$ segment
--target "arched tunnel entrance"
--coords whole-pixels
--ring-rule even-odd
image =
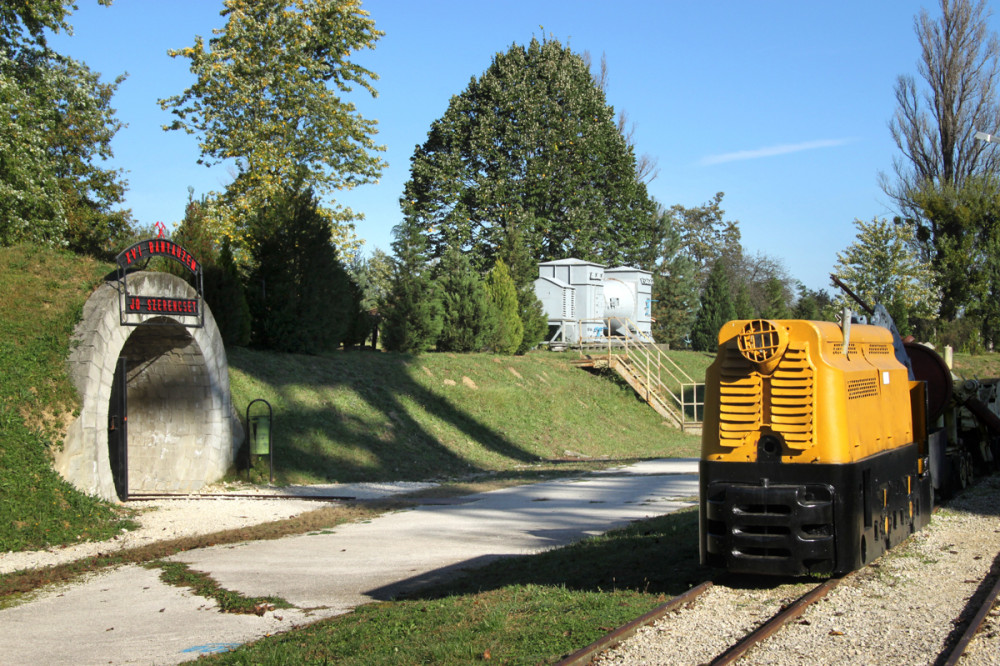
[[[57,470],[80,490],[112,500],[122,500],[137,492],[192,492],[222,477],[233,463],[243,432],[231,403],[225,349],[210,310],[204,306],[203,324],[193,326],[182,316],[144,314],[135,325],[123,325],[125,289],[119,281],[111,280],[100,286],[86,302],[82,319],[75,331],[69,362],[70,375],[81,396],[82,408],[54,462]],[[182,279],[166,273],[136,272],[128,276],[128,292],[166,299],[196,299],[199,294]]]

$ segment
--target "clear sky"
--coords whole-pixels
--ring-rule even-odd
[[[363,4],[384,34],[375,51],[358,53],[354,60],[379,74],[377,99],[360,92],[353,100],[366,117],[377,119],[389,166],[378,183],[338,195],[337,201],[365,214],[357,229],[369,252],[377,247],[390,252],[391,228],[400,221],[398,199],[409,176],[409,161],[415,147],[424,141],[432,121],[442,116],[450,100],[487,69],[495,53],[546,34],[579,52],[589,51],[595,64],[605,55],[610,77],[607,101],[634,121],[636,154],[647,153],[659,162],[659,175],[649,186],[650,194],[663,205],[699,206],[721,190],[727,219],[738,220],[746,249],[782,260],[790,275],[813,289],[826,288],[837,255],[855,240],[854,218],[892,217],[892,206],[878,186],[878,172],[890,173],[896,150],[886,127],[896,107],[892,89],[898,74],[915,74],[919,52],[912,22],[923,5],[935,18],[940,10],[930,2],[848,0],[813,2],[800,0],[708,1],[674,0],[372,0]],[[220,0],[118,0],[108,9],[91,0],[78,0],[79,10],[70,17],[74,36],[59,35],[50,42],[55,48],[87,63],[107,80],[128,72],[114,101],[119,119],[128,125],[114,140],[115,165],[128,171],[127,205],[141,225],[179,222],[191,186],[196,196],[224,188],[230,177],[226,167],[199,167],[197,141],[184,133],[160,130],[170,117],[155,101],[181,92],[193,82],[185,59],[167,57],[168,48],[181,48],[223,26]]]

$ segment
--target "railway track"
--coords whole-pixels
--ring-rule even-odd
[[[598,662],[602,654],[616,647],[643,627],[650,626],[683,607],[693,603],[718,584],[707,581],[672,599],[637,619],[613,631],[591,644],[559,661],[557,666],[582,666]],[[822,598],[840,583],[841,578],[831,578],[813,587],[790,604],[782,604],[781,609],[773,616],[709,662],[713,666],[724,666],[736,662],[750,649],[778,631],[785,625],[801,616],[807,607]]]
[[[709,591],[723,586],[707,581],[670,600],[631,622],[618,628],[558,662],[558,666],[580,666],[609,663],[621,664],[630,663],[630,657],[612,653],[615,649],[645,627],[651,627],[660,622],[670,622],[670,616],[703,599]],[[811,588],[791,603],[783,604],[778,611],[713,658],[691,662],[723,666],[738,662],[750,649],[774,635],[787,625],[800,618],[811,605],[823,598],[847,577],[830,578]],[[957,628],[951,633],[956,637],[937,658],[927,660],[936,666],[956,666],[963,657],[977,633],[981,630],[1000,597],[1000,576],[991,573],[982,585],[983,593],[973,596],[963,616],[972,616],[964,627],[960,617],[956,622]],[[1000,568],[999,554],[991,571]],[[664,655],[674,651],[668,645],[664,645]],[[1000,663],[1000,653],[994,661],[988,659],[985,663]],[[682,661],[666,661],[663,663],[686,663]],[[734,586],[733,591],[738,594],[740,589]]]

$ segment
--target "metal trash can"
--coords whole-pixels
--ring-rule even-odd
[[[270,455],[270,430],[271,420],[270,415],[256,415],[250,418],[250,453],[253,455]]]

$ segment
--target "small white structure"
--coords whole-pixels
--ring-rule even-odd
[[[542,304],[549,321],[549,333],[547,340],[551,343],[575,344],[600,341],[610,335],[651,340],[652,273],[635,268],[623,267],[608,269],[603,265],[578,259],[569,259],[539,263],[539,276],[534,283],[535,292]]]

